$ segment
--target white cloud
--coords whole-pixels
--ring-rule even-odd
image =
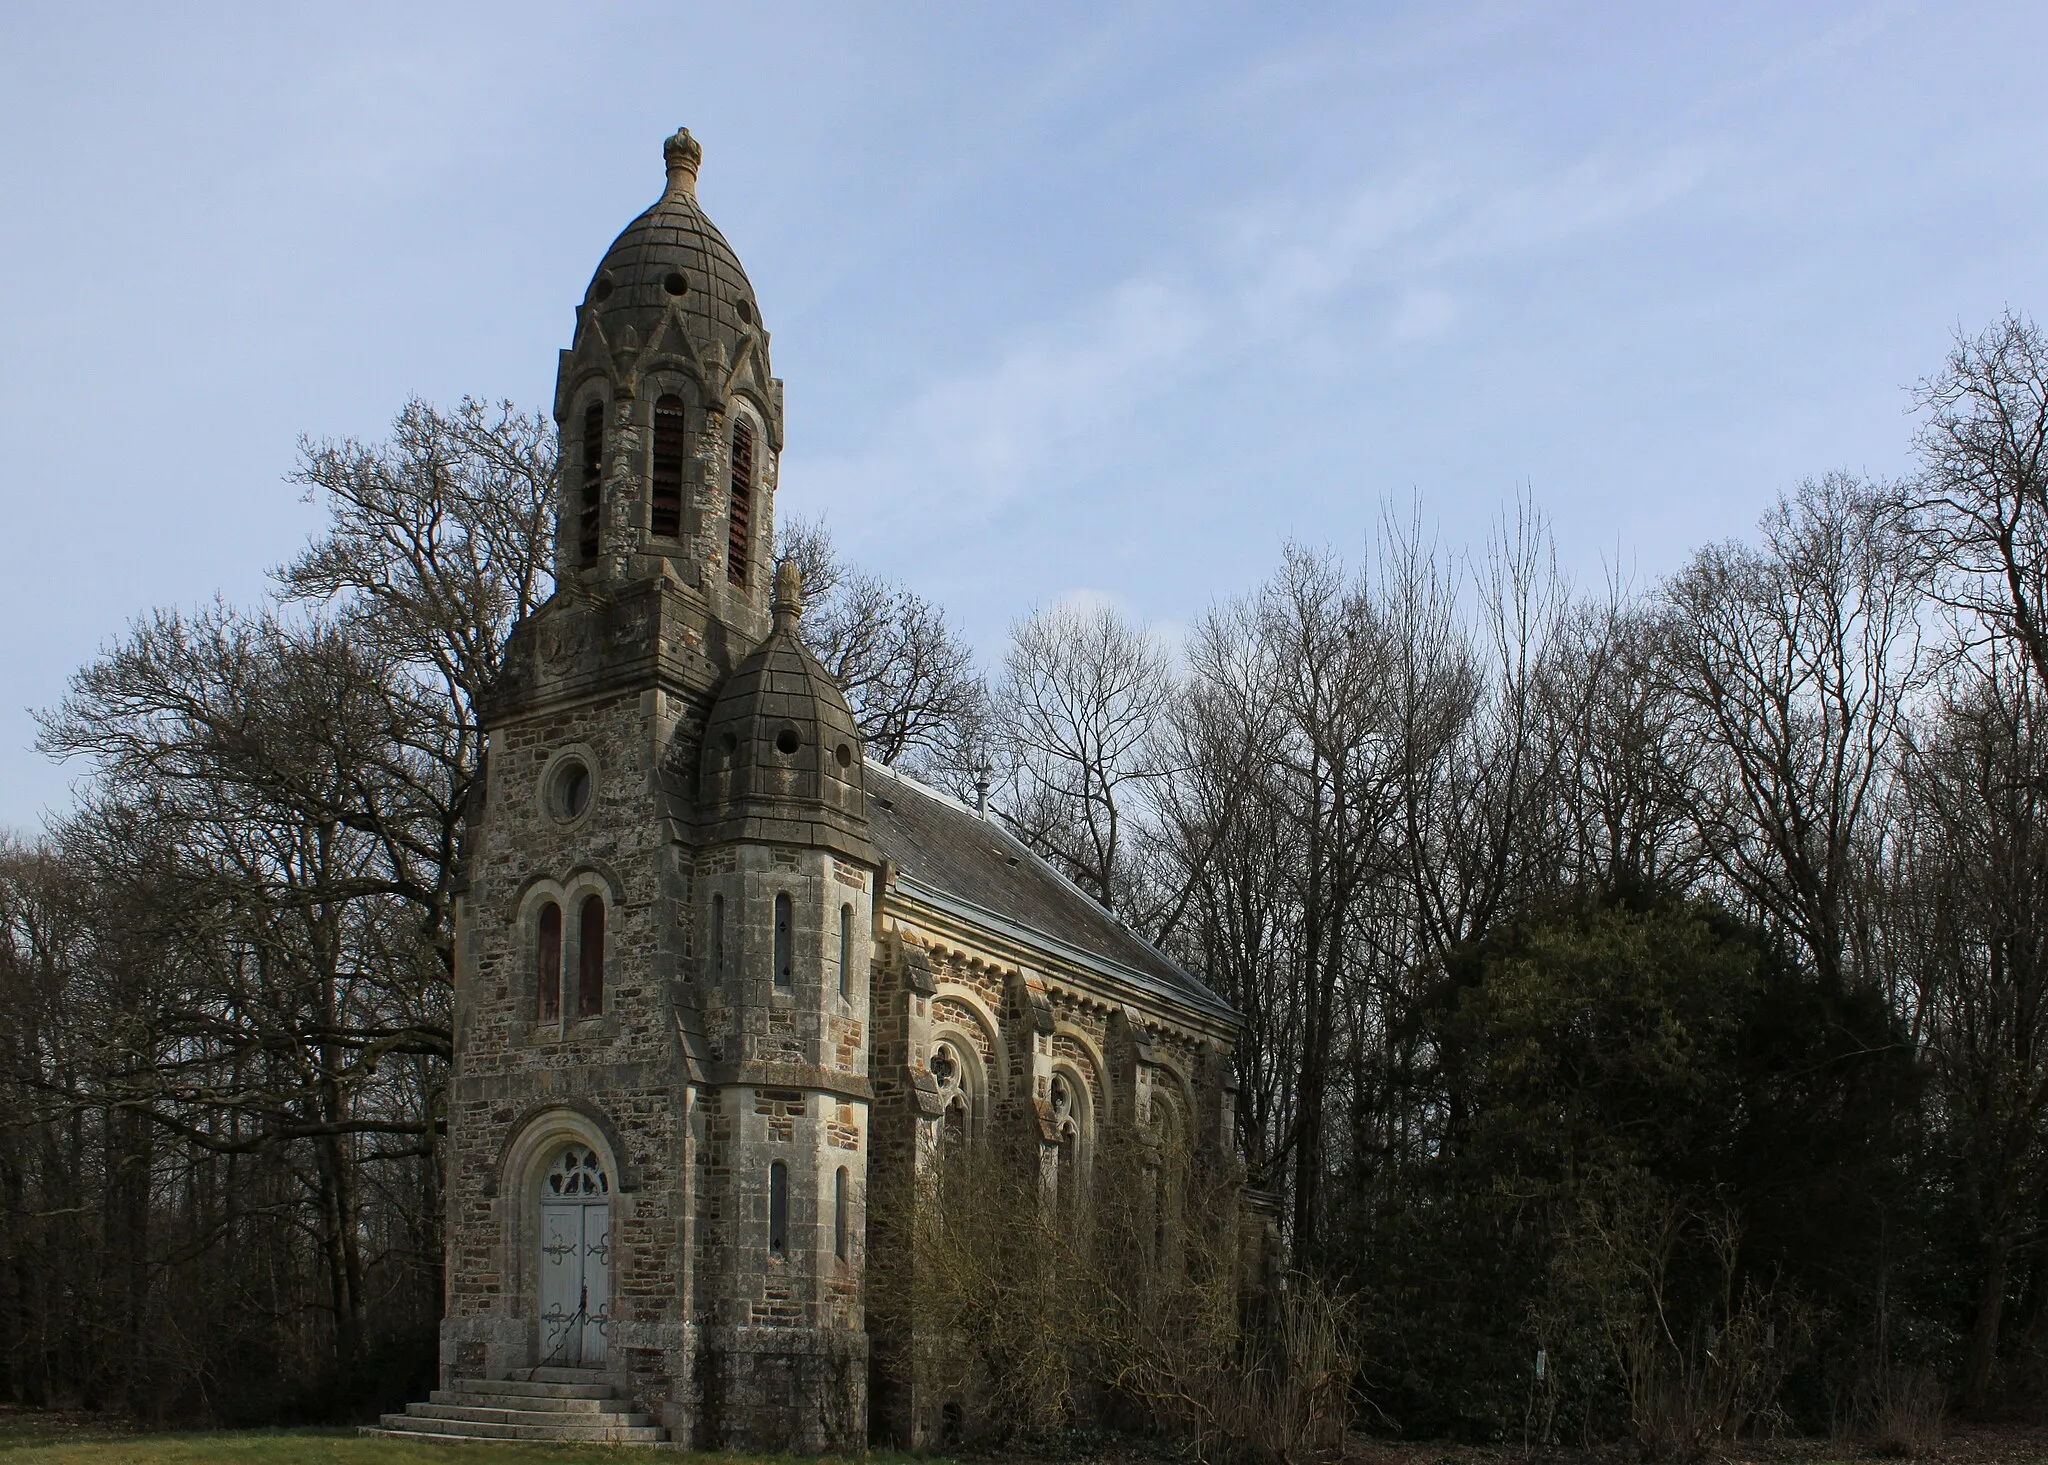
[[[1465,304],[1448,286],[1422,278],[1625,224],[1700,187],[1712,164],[1704,151],[1662,152],[1633,168],[1605,158],[1582,159],[1551,174],[1495,187],[1477,164],[1460,170],[1442,164],[1364,183],[1333,208],[1276,200],[1242,205],[1208,243],[1116,285],[1067,315],[1032,324],[981,369],[930,383],[911,397],[873,452],[799,464],[805,496],[846,507],[865,536],[915,532],[923,539],[984,522],[1036,485],[1062,477],[1061,460],[1153,399],[1179,392],[1195,381],[1225,377],[1249,354],[1269,355],[1273,342],[1297,340],[1310,350],[1340,298],[1383,292],[1386,338],[1406,346],[1452,337],[1466,316]]]

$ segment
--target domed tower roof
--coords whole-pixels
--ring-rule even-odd
[[[728,363],[739,361],[746,343],[760,356],[762,376],[770,375],[766,357],[766,335],[753,289],[733,249],[700,208],[695,190],[702,149],[686,129],[680,129],[663,143],[668,183],[661,197],[627,226],[611,244],[589,284],[579,314],[579,338],[587,324],[595,323],[612,349],[627,349],[652,340],[672,306],[681,307],[693,346],[700,352],[715,351]]]
[[[801,586],[795,565],[784,563],[775,575],[774,630],[729,676],[707,719],[699,776],[699,809],[707,841],[753,840],[830,849],[872,865],[861,738],[850,709],[831,676],[803,644],[796,628],[801,610]]]

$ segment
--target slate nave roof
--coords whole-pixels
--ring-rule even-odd
[[[867,764],[870,832],[878,856],[897,865],[898,876],[991,930],[1076,960],[1111,978],[1235,1024],[1239,1016],[1202,981],[1124,925],[995,820],[980,815],[946,795],[878,762]]]

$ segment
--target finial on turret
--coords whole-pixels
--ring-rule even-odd
[[[686,128],[681,128],[664,142],[663,150],[668,177],[668,192],[693,197],[702,155],[701,146]]]
[[[785,559],[777,566],[774,577],[772,609],[774,631],[781,632],[793,627],[802,614],[802,573],[793,559]]]

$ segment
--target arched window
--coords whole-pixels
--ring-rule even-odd
[[[849,1229],[850,1225],[849,1204],[849,1173],[846,1167],[839,1167],[835,1175],[834,1200],[834,1254],[839,1261],[849,1260]]]
[[[537,1017],[540,1022],[557,1022],[561,1014],[562,914],[560,906],[548,900],[540,909],[537,926],[536,965]]]
[[[841,905],[839,925],[839,992],[842,997],[850,997],[853,956],[853,908],[850,903]]]
[[[1153,1251],[1155,1262],[1165,1266],[1174,1260],[1173,1242],[1179,1232],[1182,1208],[1188,1201],[1187,1157],[1176,1108],[1163,1097],[1155,1096],[1151,1106],[1153,1137],[1158,1150],[1155,1179]]]
[[[722,894],[713,894],[711,904],[708,961],[708,980],[713,983],[723,983],[726,965],[725,938],[725,902]]]
[[[731,445],[728,567],[728,580],[734,585],[744,587],[748,584],[751,537],[751,516],[754,475],[754,437],[750,422],[742,416],[734,424]]]
[[[651,455],[651,532],[656,537],[675,538],[680,534],[685,450],[685,406],[681,397],[672,394],[663,396],[655,403]]]
[[[1078,1209],[1080,1197],[1081,1165],[1080,1149],[1081,1135],[1075,1112],[1075,1099],[1067,1077],[1056,1074],[1051,1078],[1049,1094],[1058,1146],[1055,1173],[1056,1204],[1062,1212],[1070,1214]]]
[[[782,1160],[772,1161],[769,1170],[769,1188],[768,1247],[770,1254],[779,1257],[787,1254],[789,1199],[787,1166]]]
[[[602,896],[591,894],[582,903],[579,921],[578,982],[578,1016],[589,1017],[602,1014],[604,998],[605,905]]]
[[[600,401],[589,404],[584,417],[582,449],[582,479],[578,518],[578,563],[585,567],[596,564],[599,551],[604,455],[605,415],[604,404]]]
[[[1058,1207],[1064,1213],[1071,1214],[1078,1208],[1080,1169],[1078,1128],[1070,1121],[1060,1127],[1056,1171],[1056,1191]]]
[[[792,907],[790,896],[786,893],[777,893],[774,906],[773,943],[773,981],[776,988],[786,990],[793,988],[793,950]]]
[[[949,1162],[957,1161],[966,1154],[971,1128],[971,1103],[964,1066],[951,1042],[939,1042],[933,1049],[928,1066],[944,1106],[939,1134],[941,1156]]]

